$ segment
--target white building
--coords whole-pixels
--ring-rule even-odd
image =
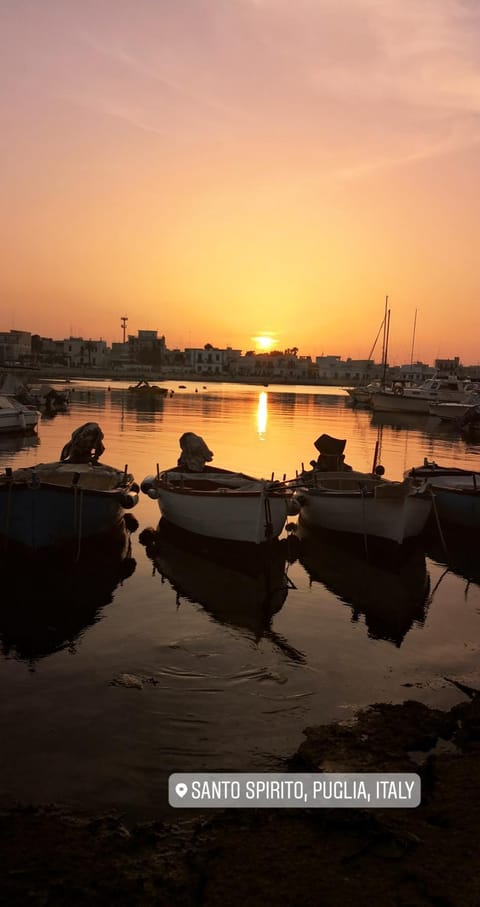
[[[316,363],[318,370],[318,375],[319,379],[331,384],[343,384],[354,385],[360,383],[364,383],[378,377],[381,372],[382,366],[375,364],[373,360],[367,359],[358,360],[349,358],[342,360],[340,356],[334,355],[316,357]]]
[[[236,374],[236,365],[241,356],[241,350],[235,350],[229,347],[225,349],[215,348],[211,344],[207,344],[202,348],[185,348],[186,366],[192,371],[199,374]]]
[[[101,367],[108,363],[109,359],[106,341],[70,337],[63,341],[63,353],[70,367]]]

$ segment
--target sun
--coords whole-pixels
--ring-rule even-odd
[[[268,351],[274,346],[275,342],[275,338],[266,334],[261,335],[251,338],[255,341],[257,349],[264,352]]]

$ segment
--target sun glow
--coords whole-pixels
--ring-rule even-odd
[[[255,341],[257,349],[264,352],[270,350],[273,346],[275,342],[274,337],[264,334],[266,335],[261,335],[251,338]]]

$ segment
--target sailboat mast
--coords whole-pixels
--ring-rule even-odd
[[[382,381],[382,386],[385,387],[386,372],[387,364],[388,342],[389,336],[390,314],[390,309],[388,309],[388,294],[385,299],[384,333],[383,336],[382,362],[383,366]]]
[[[415,339],[416,329],[417,313],[418,309],[416,307],[415,312],[413,329],[412,340],[411,352],[410,363],[410,367],[414,366],[413,365],[413,359],[414,349]]]

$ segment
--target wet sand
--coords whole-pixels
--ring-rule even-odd
[[[358,714],[354,722],[306,728],[305,739],[287,765],[293,771],[418,771],[422,778],[422,804],[419,809],[217,810],[199,816],[172,810],[170,820],[128,825],[119,815],[80,816],[54,805],[41,806],[18,805],[0,810],[0,905],[161,905],[254,907],[279,903],[288,907],[334,907],[349,903],[405,907],[473,907],[480,904],[478,813],[480,798],[480,694],[465,687],[466,700],[443,713],[411,700],[399,705],[377,704]]]

